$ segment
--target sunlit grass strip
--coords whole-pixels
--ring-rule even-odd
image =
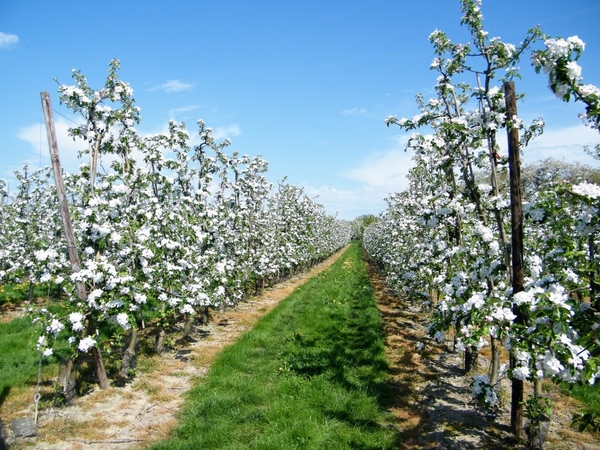
[[[7,323],[0,323],[0,404],[8,395],[11,389],[22,388],[36,381],[39,361],[39,354],[36,350],[35,344],[40,331],[35,329],[29,317],[15,319]]]
[[[30,314],[7,321],[0,321],[0,407],[9,395],[16,395],[23,390],[37,385],[38,373],[41,362],[42,368],[41,381],[52,379],[58,375],[58,354],[68,354],[68,344],[64,342],[57,346],[57,351],[53,356],[45,357],[40,360],[41,354],[36,348],[37,341],[40,335],[40,325],[35,325]],[[48,304],[48,309],[55,310],[60,307],[60,303]]]
[[[563,391],[580,401],[584,404],[584,409],[589,412],[590,412],[599,417],[600,417],[600,384],[597,383],[593,385],[585,384],[572,385],[562,384]]]
[[[0,284],[0,306],[7,304],[12,304],[19,305],[23,302],[29,299],[30,284],[28,281],[23,283],[18,283]],[[56,287],[49,289],[48,284],[44,283],[38,283],[33,286],[33,298],[45,298],[50,295],[56,296],[57,292]]]
[[[383,410],[388,376],[379,314],[374,303],[372,290],[365,267],[361,259],[359,246],[355,243],[332,267],[303,285],[234,344],[225,349],[213,365],[205,381],[190,391],[179,424],[170,440],[156,444],[155,449],[295,449],[382,449],[395,447],[395,434],[386,424],[391,419]]]

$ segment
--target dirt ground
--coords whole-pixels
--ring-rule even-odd
[[[451,341],[443,347],[428,340],[426,331],[427,317],[426,312],[420,305],[410,304],[395,295],[386,287],[384,278],[373,265],[368,264],[371,281],[383,320],[386,339],[386,350],[391,370],[392,382],[396,393],[391,410],[398,420],[398,427],[402,444],[400,448],[408,450],[427,449],[450,450],[483,449],[495,450],[524,449],[525,445],[518,443],[510,431],[510,385],[508,379],[502,382],[499,410],[492,413],[472,402],[470,385],[471,377],[463,375],[463,363],[461,354],[450,352]],[[578,411],[579,405],[571,398],[560,394],[553,384],[546,387],[554,409],[547,440],[543,448],[547,450],[600,450],[600,435],[581,434],[570,426],[573,413]],[[478,359],[478,373],[485,373],[489,364],[486,352],[482,351]],[[425,350],[417,351],[418,342],[425,343]]]
[[[14,439],[11,424],[13,418],[33,417],[32,392],[14,399],[9,397],[2,405],[0,411],[4,439],[11,449],[85,450],[116,449],[139,449],[165,437],[176,422],[177,414],[187,392],[195,381],[205,376],[215,356],[300,285],[330,265],[342,254],[342,250],[306,273],[288,280],[268,290],[261,296],[214,315],[208,325],[194,327],[192,340],[160,356],[141,360],[139,372],[133,382],[123,387],[111,387],[105,390],[93,389],[86,395],[77,399],[74,407],[46,407],[40,411],[36,437]],[[425,449],[520,449],[525,448],[513,440],[509,430],[509,402],[493,415],[473,404],[470,394],[469,377],[462,376],[460,355],[446,351],[435,344],[427,344],[423,351],[416,351],[418,342],[426,342],[426,313],[416,305],[407,304],[390,292],[381,275],[369,264],[369,272],[383,320],[392,387],[394,394],[390,408],[397,420],[394,426],[399,432],[399,448],[408,450]],[[600,450],[599,436],[578,433],[570,427],[571,414],[577,406],[570,400],[552,392],[555,409],[546,450]],[[480,367],[485,368],[485,354],[479,358]],[[506,394],[508,399],[510,389],[506,383]],[[44,387],[51,390],[51,381]]]

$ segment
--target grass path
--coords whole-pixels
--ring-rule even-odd
[[[373,290],[357,244],[353,244],[335,264],[297,289],[234,344],[226,348],[216,360],[206,378],[190,391],[173,438],[155,445],[153,449],[373,449],[396,448],[396,433],[389,425],[392,418],[382,407],[389,395],[388,375],[380,316],[373,300]]]

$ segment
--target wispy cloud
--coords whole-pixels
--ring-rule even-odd
[[[87,149],[89,144],[80,139],[73,139],[69,134],[68,129],[74,126],[73,123],[59,117],[54,123],[61,166],[65,172],[72,173],[78,172],[80,164],[89,162],[89,156],[78,157],[79,152]],[[36,123],[20,128],[17,133],[17,137],[22,140],[28,142],[31,146],[31,150],[28,154],[24,155],[24,164],[27,164],[32,170],[51,165],[45,124],[40,123]],[[143,155],[139,149],[132,150],[132,156],[138,163],[143,164]],[[115,155],[103,155],[101,158],[106,169],[110,166],[111,161],[115,159]],[[162,132],[166,134],[166,126]]]
[[[241,130],[237,124],[235,124],[225,127],[218,127],[213,130],[213,136],[217,141],[228,138],[235,137],[241,135]]]
[[[377,215],[386,209],[387,205],[385,201],[392,193],[404,190],[409,185],[406,176],[413,165],[411,158],[411,153],[404,152],[404,147],[407,137],[400,135],[393,138],[393,147],[386,151],[368,154],[352,168],[342,173],[341,176],[350,182],[344,181],[345,188],[342,189],[335,185],[327,185],[317,186],[307,183],[303,185],[306,194],[311,197],[318,196],[315,201],[323,205],[328,213],[333,215],[337,213],[339,218],[350,220],[362,214],[372,214]]]
[[[328,215],[337,215],[339,219],[351,220],[363,214],[370,214],[377,215],[387,207],[384,199],[388,194],[370,186],[360,186],[350,189],[338,189],[330,185],[315,186],[308,184],[303,185],[305,194],[314,199],[315,202],[324,206]]]
[[[386,194],[392,192],[405,189],[407,185],[406,177],[411,166],[412,168],[411,154],[399,149],[393,149],[385,152],[373,155],[370,158],[362,160],[356,167],[348,171],[344,175],[345,177],[359,182],[367,186],[387,191]]]
[[[162,90],[168,93],[173,93],[180,92],[189,91],[193,89],[193,85],[188,83],[183,82],[175,79],[176,80],[170,80],[165,83],[156,86],[150,89],[152,91],[158,90]]]
[[[230,139],[243,134],[240,128],[237,124],[233,124],[228,126],[212,127],[212,132],[214,139],[218,142],[222,141],[229,138]],[[200,137],[196,128],[189,126],[188,130],[191,136],[189,144],[192,147],[200,144]]]
[[[14,47],[18,44],[19,40],[18,36],[17,35],[0,32],[0,49],[10,49]]]
[[[169,118],[174,119],[181,114],[183,114],[196,110],[201,107],[198,105],[191,105],[187,106],[178,108],[173,108],[169,110]]]
[[[347,109],[343,111],[342,110],[342,115],[348,116],[352,116],[363,115],[367,112],[365,108],[359,108],[355,107],[351,109]]]
[[[31,145],[31,153],[25,156],[25,163],[37,169],[41,162],[42,166],[50,165],[50,160],[45,125],[41,123],[38,123],[23,127],[16,133],[18,138],[27,142]],[[76,171],[79,165],[82,161],[77,158],[78,152],[86,148],[86,144],[80,140],[75,141],[69,136],[68,129],[74,125],[60,118],[54,121],[61,165],[65,171],[70,172]]]
[[[179,113],[192,111],[197,109],[201,106],[197,105],[191,105],[187,106],[178,108],[174,108],[169,110],[170,113]]]
[[[600,133],[596,130],[580,125],[576,125],[567,127],[545,131],[541,136],[532,141],[528,147],[523,149],[523,155],[522,159],[524,163],[551,158],[568,162],[577,162],[596,167],[600,166],[600,161],[594,159],[585,152],[584,146],[592,147],[596,145],[600,144]]]
[[[391,149],[383,152],[371,154],[357,163],[354,167],[342,174],[346,178],[357,183],[349,190],[339,190],[332,186],[305,186],[305,192],[311,196],[318,195],[317,202],[325,206],[329,214],[339,213],[339,218],[350,219],[362,214],[377,214],[385,210],[387,206],[384,200],[393,193],[405,190],[408,186],[407,174],[414,165],[411,151],[405,152],[404,147],[409,136],[400,134],[394,138],[395,142]],[[542,136],[531,142],[530,146],[524,149],[522,159],[524,164],[549,158],[571,162],[577,162],[600,168],[600,161],[594,159],[585,152],[584,146],[592,147],[600,143],[600,132],[581,125],[546,131]],[[499,143],[505,147],[505,139],[500,139]]]

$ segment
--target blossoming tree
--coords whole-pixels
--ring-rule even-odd
[[[194,315],[207,315],[207,309],[233,305],[277,279],[277,274],[290,274],[322,259],[347,243],[351,236],[350,223],[330,217],[298,188],[282,183],[278,192],[272,193],[272,184],[266,180],[267,163],[259,157],[225,153],[230,141],[216,142],[211,129],[202,121],[198,121],[199,145],[191,146],[189,133],[183,123],[169,122],[166,134],[141,136],[135,128],[140,122],[140,109],[135,104],[132,87],[118,78],[119,61],[112,60],[104,87],[94,90],[79,71],[73,71],[74,85],[59,84],[60,101],[82,117],[79,124],[70,129],[71,137],[81,143],[80,157],[85,158],[78,172],[64,175],[81,270],[72,273],[67,264],[55,193],[46,170],[22,177],[15,201],[2,205],[1,243],[16,243],[1,247],[3,264],[0,268],[0,282],[27,280],[33,283],[45,282],[60,286],[68,297],[62,308],[34,310],[42,332],[37,347],[44,356],[51,356],[61,341],[70,344],[69,356],[76,362],[79,356],[103,348],[113,353],[121,351],[120,342],[129,338],[128,350],[135,350],[139,330],[150,328],[156,335],[156,351],[162,351],[166,334],[178,323],[188,327]],[[127,378],[131,368],[129,354],[117,376]],[[85,288],[85,297],[79,296],[74,286],[78,283]],[[98,376],[103,369],[100,364],[96,368]]]
[[[579,70],[569,59],[573,53],[578,57],[584,46],[575,38],[558,43],[563,53],[556,53],[553,46],[556,42],[544,36],[539,29],[532,29],[519,47],[504,43],[498,38],[487,38],[479,1],[462,0],[462,22],[470,31],[472,43],[455,45],[443,32],[436,30],[429,36],[436,54],[431,68],[439,73],[435,90],[437,96],[427,101],[419,94],[416,101],[421,112],[411,119],[386,118],[387,125],[395,124],[406,130],[416,130],[427,125],[433,134],[412,134],[406,148],[413,151],[414,168],[409,172],[409,191],[392,195],[381,221],[364,230],[367,250],[388,270],[390,282],[400,291],[436,303],[431,315],[430,335],[440,342],[445,341],[445,332],[453,327],[455,334],[454,349],[465,351],[465,368],[470,370],[478,349],[490,342],[492,346],[492,364],[489,374],[475,376],[473,393],[491,407],[498,398],[493,389],[498,379],[499,342],[503,341],[516,362],[507,373],[512,379],[535,381],[547,378],[558,381],[593,382],[599,374],[591,349],[597,346],[595,331],[598,327],[598,310],[594,310],[598,292],[595,280],[597,244],[592,188],[582,184],[554,186],[546,185],[529,197],[525,212],[527,223],[524,291],[513,296],[511,282],[512,275],[508,229],[508,191],[499,174],[506,171],[507,157],[500,154],[496,132],[508,126],[519,128],[522,148],[544,129],[541,118],[527,127],[518,117],[508,118],[503,89],[493,83],[507,81],[518,75],[517,61],[538,39],[545,38],[547,50],[534,53],[534,60],[549,73],[551,85],[566,100],[570,94],[587,103],[585,121],[597,120],[597,90],[579,83]],[[568,215],[579,210],[582,218],[565,228]],[[568,235],[569,230],[585,229],[586,237]],[[515,310],[527,318],[522,324],[516,321]],[[477,178],[477,173],[487,173],[489,183]],[[522,429],[522,423],[514,423],[513,428],[518,435]]]

